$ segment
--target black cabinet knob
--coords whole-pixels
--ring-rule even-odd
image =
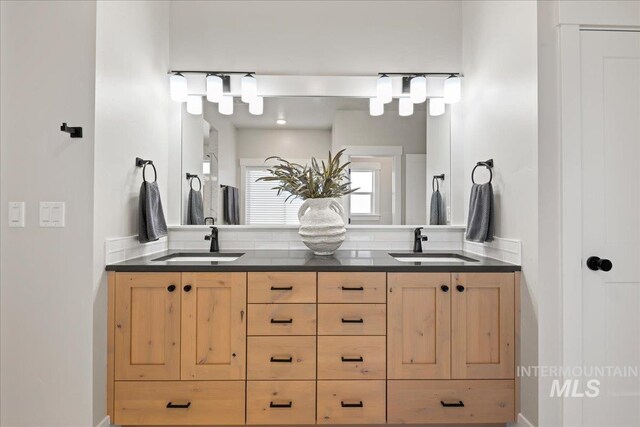
[[[168,286],[167,289],[170,292],[174,292],[176,288],[176,286],[172,284]]]
[[[596,256],[592,256],[587,259],[586,265],[589,269],[595,271],[601,270],[602,271],[607,272],[611,270],[613,265],[611,261],[607,259],[602,259]]]
[[[448,292],[449,290],[449,286],[445,285],[441,285],[441,290],[444,292]]]
[[[460,285],[457,285],[456,288],[458,292],[463,292],[465,290],[464,286]]]
[[[185,292],[190,292],[192,288],[192,285],[185,285],[184,288],[183,288]]]

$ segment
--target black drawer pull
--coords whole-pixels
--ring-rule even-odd
[[[464,405],[463,401],[459,401],[455,403],[445,403],[444,401],[440,401],[441,405],[444,407],[464,407]]]
[[[294,360],[293,359],[291,356],[287,358],[279,358],[271,356],[270,361],[273,363],[290,363]]]
[[[341,401],[341,406],[344,408],[349,408],[362,407],[364,406],[362,401],[360,401],[357,403],[346,403],[343,401]]]
[[[270,290],[271,289],[273,291],[288,291],[293,290],[293,286],[279,286],[281,287],[275,286],[271,286]]]
[[[357,287],[353,287],[341,286],[341,289],[344,291],[364,291],[364,287],[363,286]]]
[[[342,323],[364,323],[364,321],[362,318],[358,319],[348,319],[342,318]]]
[[[166,406],[167,409],[187,409],[190,407],[191,403],[192,402],[189,402],[185,404],[175,404],[171,402],[169,402]]]
[[[341,359],[342,362],[363,362],[363,356],[352,358],[342,356]]]
[[[273,324],[289,324],[293,323],[293,319],[292,318],[286,319],[274,319],[272,318],[270,322]]]
[[[176,286],[172,284],[170,284],[167,288],[168,292],[174,292],[176,288]]]
[[[272,402],[270,402],[270,408],[291,408],[292,406],[292,402],[284,403],[280,404],[276,403]]]

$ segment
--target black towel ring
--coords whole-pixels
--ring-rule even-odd
[[[432,179],[432,192],[439,191],[439,181],[440,179],[444,180],[445,179],[445,175],[443,174],[439,174],[441,175],[434,175]]]
[[[152,182],[156,182],[157,180],[157,171],[154,164],[152,162],[148,162],[144,164],[143,169],[143,181],[146,182],[147,182],[146,177],[146,167],[150,165],[153,169],[154,173],[154,181]]]
[[[474,174],[476,170],[479,166],[483,166],[487,168],[490,174],[490,177],[488,183],[492,182],[493,175],[492,171],[493,167],[493,159],[490,159],[486,161],[478,162],[475,166],[472,171],[471,177],[472,181],[473,184],[477,184],[476,183],[474,179]]]
[[[197,191],[201,191],[202,187],[202,183],[200,179],[197,175],[190,175],[189,178],[190,179],[189,184],[191,189],[194,190],[193,186],[193,182],[194,178],[198,180],[199,184],[199,187]]]

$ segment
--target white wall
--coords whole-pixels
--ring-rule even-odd
[[[276,155],[288,159],[310,159],[314,157],[321,159],[327,158],[331,145],[331,130],[293,129],[255,129],[239,128],[236,133],[237,143],[237,153],[238,159],[246,158],[261,159]]]
[[[219,166],[218,175],[220,185],[228,185],[238,187],[239,182],[237,176],[238,172],[236,132],[235,126],[222,115],[217,112],[217,104],[204,101],[203,112],[203,117],[218,133],[218,150]]]
[[[92,320],[93,316],[92,273],[94,102],[96,5],[94,1],[78,2],[17,2],[1,1],[0,6],[0,73],[1,131],[0,136],[1,250],[0,295],[1,307],[1,373],[0,424],[4,426],[45,426],[84,427],[92,425]],[[66,201],[66,228],[40,228],[38,222],[38,201]],[[7,201],[26,201],[26,228],[7,228]],[[73,139],[58,129],[62,122],[83,127],[84,138]]]
[[[422,2],[400,1],[302,1],[293,3],[288,1],[218,1],[214,2],[174,1],[171,6],[171,65],[173,69],[251,70],[259,73],[310,74],[373,74],[384,71],[457,71],[460,67],[460,5],[458,1],[436,1]]]
[[[94,425],[105,416],[106,368],[106,309],[105,238],[137,235],[138,194],[142,180],[142,169],[135,167],[135,156],[153,160],[158,172],[158,181],[166,212],[168,177],[169,128],[168,122],[169,102],[166,72],[169,66],[169,5],[165,2],[101,2],[97,6],[96,66],[96,118],[94,212],[94,327]],[[147,177],[153,180],[153,171],[148,166]]]
[[[538,322],[537,317],[538,231],[538,167],[537,154],[538,139],[536,1],[509,2],[499,1],[464,1],[462,7],[463,29],[463,67],[464,75],[462,103],[462,136],[464,140],[465,176],[469,177],[475,162],[493,158],[495,163],[493,180],[496,206],[496,236],[522,240],[522,296],[521,361],[523,365],[537,365]],[[521,411],[533,424],[537,425],[538,399],[537,379],[524,377],[521,382]],[[469,178],[464,190],[467,201],[471,182]]]
[[[425,180],[426,190],[427,222],[430,218],[430,203],[433,191],[433,175],[445,174],[445,180],[439,180],[439,188],[444,201],[446,212],[451,210],[452,204],[451,200],[452,196],[462,199],[464,191],[461,187],[458,193],[451,193],[452,171],[463,169],[459,167],[454,168],[451,163],[451,107],[448,107],[443,115],[434,117],[427,115],[426,140],[426,173]],[[447,218],[447,222],[450,223],[450,218]]]

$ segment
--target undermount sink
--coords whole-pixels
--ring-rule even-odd
[[[398,261],[403,262],[420,263],[424,262],[435,263],[454,263],[475,262],[479,261],[475,259],[454,253],[390,253],[388,254]]]
[[[176,253],[152,260],[154,261],[173,262],[231,262],[236,260],[245,253]]]

